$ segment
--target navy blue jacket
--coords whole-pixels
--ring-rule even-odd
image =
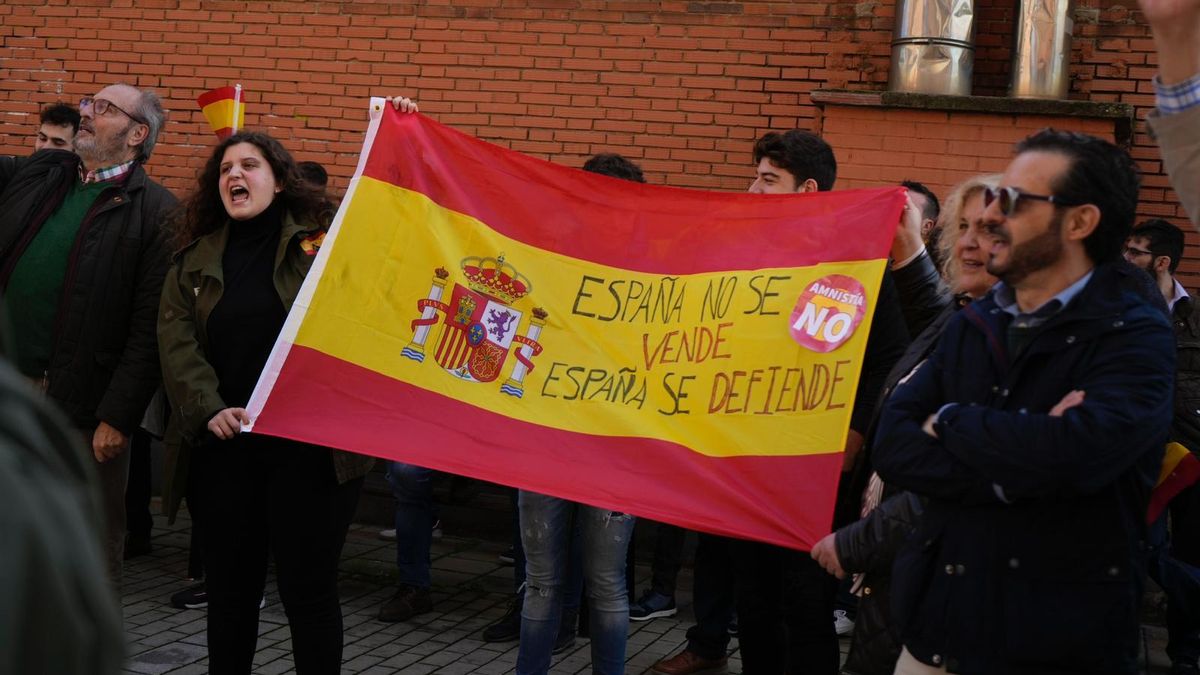
[[[919,660],[961,673],[1134,673],[1138,650],[1138,610],[1143,576],[1142,552],[1148,496],[1158,472],[1172,413],[1175,339],[1162,313],[1130,290],[1132,267],[1099,266],[1087,286],[1063,309],[1046,322],[1017,357],[1008,354],[1006,332],[1010,316],[999,309],[990,295],[965,308],[951,321],[932,357],[887,400],[872,455],[883,480],[929,498],[919,529],[898,556],[894,569],[893,612],[905,645]],[[1075,388],[1085,391],[1085,402],[1058,418],[1047,414],[1060,399]],[[950,402],[938,421],[936,439],[921,431],[925,419]]]

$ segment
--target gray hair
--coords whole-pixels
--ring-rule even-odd
[[[149,159],[157,142],[158,136],[164,125],[166,117],[166,112],[163,107],[160,97],[151,89],[139,89],[140,96],[136,108],[136,113],[145,120],[148,127],[146,138],[138,148],[140,160],[144,162]]]

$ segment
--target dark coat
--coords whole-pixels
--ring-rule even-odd
[[[855,619],[850,650],[842,671],[854,675],[890,675],[894,670],[901,651],[901,644],[891,617],[892,566],[897,552],[916,527],[923,509],[923,501],[911,492],[894,490],[889,487],[885,489],[885,499],[865,517],[837,531],[834,544],[842,567],[849,572],[863,574],[861,594]]]
[[[173,407],[166,437],[165,483],[163,493],[163,511],[173,523],[187,486],[191,453],[212,437],[206,426],[209,419],[227,406],[218,393],[218,377],[207,357],[207,321],[226,289],[222,262],[230,226],[227,222],[222,228],[201,237],[184,248],[170,267],[161,295],[158,331],[164,386]],[[272,279],[282,305],[290,310],[315,259],[315,250],[305,251],[304,241],[320,234],[323,228],[287,213],[281,226]],[[374,457],[330,449],[336,480],[341,483],[366,475],[374,465]]]
[[[916,526],[922,507],[918,497],[888,485],[884,492],[884,500],[868,515],[836,530],[835,547],[841,565],[848,573],[864,573],[863,587],[856,616],[851,648],[844,668],[845,672],[857,675],[891,675],[902,647],[890,617],[890,596],[892,565],[897,552]],[[946,325],[964,303],[941,295],[943,310],[914,340],[888,377],[884,391],[884,399],[903,378],[929,357]],[[869,446],[858,474],[869,476],[873,469]],[[917,288],[901,285],[902,278],[898,270],[896,278],[902,301],[911,296],[908,292]],[[929,280],[929,287],[938,288],[938,280]],[[863,476],[855,483],[865,487],[866,481]],[[877,430],[873,423],[872,437]]]
[[[872,460],[885,481],[928,498],[917,533],[899,554],[894,569],[893,614],[907,648],[921,661],[962,673],[1133,673],[1136,669],[1138,649],[1138,606],[1142,586],[1146,504],[1160,464],[1172,412],[1175,342],[1162,313],[1127,288],[1132,267],[1104,264],[1070,304],[1047,321],[1016,358],[1008,355],[1006,331],[1010,316],[999,309],[991,295],[967,307],[951,320],[934,354],[885,404]],[[1046,414],[1068,391],[1086,391],[1085,402],[1057,418]],[[928,416],[941,410],[934,439],[921,429]]]
[[[71,254],[56,319],[48,372],[48,394],[80,429],[93,429],[103,420],[128,436],[137,428],[160,381],[155,329],[158,300],[169,258],[162,221],[177,201],[165,188],[150,180],[139,164],[121,184],[115,184],[100,195],[79,229]],[[6,285],[17,260],[39,229],[61,204],[72,182],[78,180],[79,158],[66,151],[44,150],[26,158],[0,157],[0,288]]]
[[[1200,452],[1200,311],[1195,298],[1187,297],[1178,301],[1172,311],[1172,323],[1175,331],[1177,350],[1177,364],[1175,414],[1171,430],[1171,439],[1180,443],[1194,452]]]
[[[99,538],[103,530],[96,464],[91,451],[56,409],[46,403],[20,374],[0,358],[0,532],[3,543],[0,570],[0,673],[51,673],[67,675],[103,675],[121,673],[125,650],[120,604],[109,583]]]

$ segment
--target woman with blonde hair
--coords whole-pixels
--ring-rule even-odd
[[[912,531],[922,510],[917,496],[888,488],[870,469],[870,447],[880,404],[864,447],[868,449],[861,471],[870,472],[863,498],[862,518],[825,537],[813,548],[812,555],[826,570],[842,579],[848,574],[855,575],[854,591],[860,598],[851,647],[843,672],[859,675],[891,675],[900,654],[901,644],[891,629],[889,612],[891,565],[902,543]],[[970,178],[956,186],[944,203],[938,222],[942,272],[951,292],[941,292],[942,311],[919,334],[888,375],[881,401],[929,356],[948,321],[961,307],[986,294],[998,280],[986,271],[990,238],[982,220],[985,190],[998,188],[999,175],[983,175]],[[912,289],[910,293],[901,293],[901,302],[916,302],[938,293],[936,277],[927,277],[925,288]],[[919,227],[919,217],[907,218],[907,227]]]

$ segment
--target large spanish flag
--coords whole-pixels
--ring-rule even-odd
[[[538,160],[468,137],[418,114],[406,115],[376,103],[360,165],[249,405],[253,431],[336,447],[493,481],[692,528],[806,549],[829,530],[846,435],[874,303],[905,193],[898,188],[801,195],[758,195],[696,191],[626,182]]]

